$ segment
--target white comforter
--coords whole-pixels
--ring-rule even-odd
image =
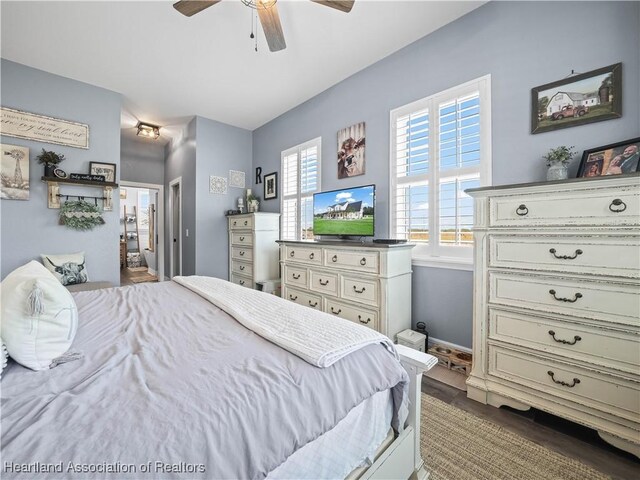
[[[275,344],[296,355],[311,364],[323,368],[327,367],[354,351],[371,344],[382,343],[398,357],[389,338],[371,329],[328,314],[281,299],[272,295],[243,287],[216,278],[200,276],[173,277],[176,282],[193,291],[226,312],[247,328]]]

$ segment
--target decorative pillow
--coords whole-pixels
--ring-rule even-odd
[[[70,347],[76,334],[78,314],[72,295],[43,265],[36,261],[31,262],[11,272],[0,284],[1,301],[0,306],[0,334],[6,345],[9,355],[16,361],[26,367],[36,370],[48,369],[54,360],[63,355]]]
[[[2,371],[3,371],[7,364],[7,359],[8,355],[4,341],[0,338],[0,345],[1,343],[0,350],[0,376]]]
[[[75,254],[57,255],[49,255],[41,254],[43,264],[63,285],[67,285],[84,283],[88,281],[88,276],[85,264],[85,255],[83,251]]]

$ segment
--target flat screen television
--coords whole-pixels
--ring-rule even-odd
[[[342,236],[374,236],[375,212],[375,185],[362,186],[324,192],[314,194],[313,201],[314,216],[313,221],[313,230],[314,236],[323,235]]]

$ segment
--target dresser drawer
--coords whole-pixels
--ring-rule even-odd
[[[489,226],[528,226],[547,225],[551,226],[584,225],[640,225],[640,181],[634,186],[618,189],[595,189],[583,191],[579,190],[555,194],[541,193],[513,196],[497,196],[489,199]]]
[[[556,313],[605,321],[640,326],[640,286],[629,284],[538,275],[524,275],[489,272],[489,302],[494,305],[514,306],[544,312]]]
[[[320,296],[307,293],[303,291],[291,288],[285,286],[283,289],[283,298],[294,302],[301,305],[313,308],[320,311],[322,310],[322,299]]]
[[[368,327],[379,331],[378,318],[378,313],[375,311],[346,304],[329,299],[326,299],[326,312]]]
[[[249,216],[245,217],[229,217],[229,227],[231,231],[238,230],[249,230],[253,228],[253,216]]]
[[[232,260],[231,264],[231,268],[232,272],[238,275],[243,275],[251,277],[253,276],[253,267],[251,263],[244,262]]]
[[[302,287],[307,289],[307,278],[308,272],[306,268],[299,268],[285,265],[284,270],[284,275],[285,283]]]
[[[557,360],[495,346],[489,346],[489,374],[536,390],[548,394],[608,412],[614,412],[619,416],[636,422],[640,421],[640,413],[638,409],[640,402],[640,387],[636,382],[608,375],[575,365],[567,364]]]
[[[231,235],[231,244],[241,246],[251,246],[253,243],[253,238],[252,233],[248,232],[233,232]]]
[[[325,273],[312,270],[310,272],[310,289],[317,292],[337,296],[338,294],[338,286],[339,282],[337,274]]]
[[[584,361],[635,374],[640,372],[640,349],[638,345],[640,332],[631,333],[583,324],[572,323],[547,317],[541,317],[492,308],[489,311],[489,339],[495,340],[531,348],[546,353],[560,355],[580,361]]]
[[[254,289],[252,278],[244,276],[239,275],[232,273],[231,276],[231,282],[236,284],[250,288]]]
[[[352,278],[343,276],[341,284],[341,297],[347,299],[374,306],[379,306],[379,288],[377,280],[361,279]]]
[[[232,246],[231,250],[232,258],[233,259],[249,261],[253,259],[253,252],[251,247],[240,247]]]
[[[284,254],[287,262],[294,262],[315,265],[322,265],[322,249],[319,247],[312,247],[293,245],[286,245],[284,249]]]
[[[592,236],[571,236],[549,235],[514,236],[492,235],[489,242],[490,246],[489,267],[526,269],[567,273],[582,273],[598,275],[622,276],[632,278],[640,278],[640,236],[618,237]]]
[[[336,249],[324,249],[324,265],[331,267],[373,273],[378,273],[379,269],[379,256],[378,252],[352,252]]]

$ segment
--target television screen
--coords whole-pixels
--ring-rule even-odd
[[[315,194],[313,203],[314,213],[313,229],[314,235],[364,236],[374,236],[374,228],[375,185],[370,185],[325,192]]]

